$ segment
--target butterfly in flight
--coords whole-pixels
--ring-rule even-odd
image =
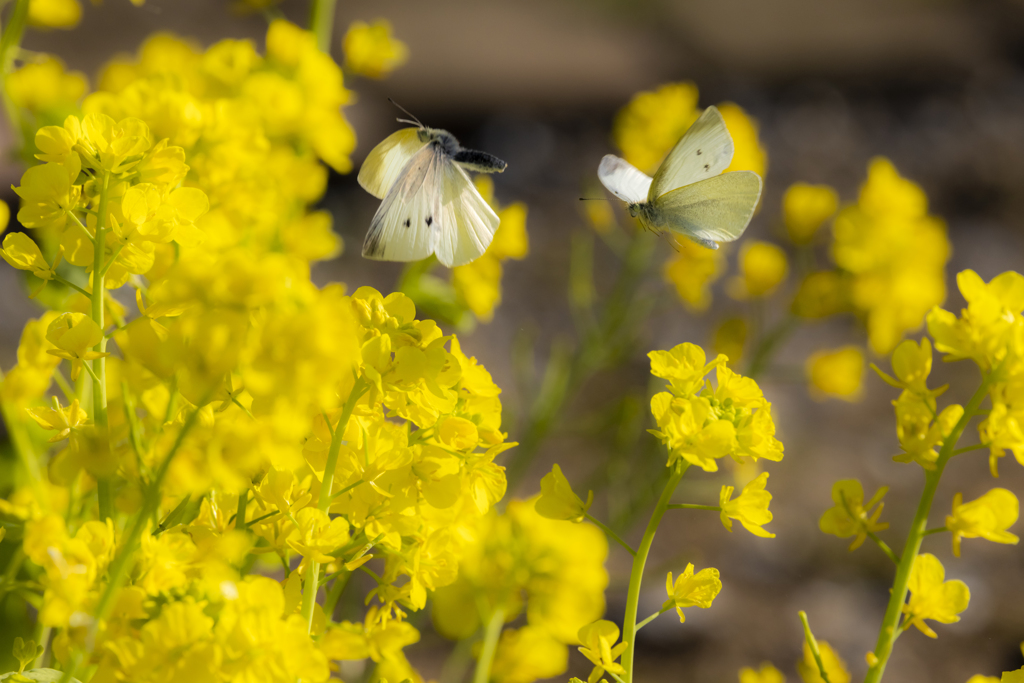
[[[439,262],[448,267],[466,264],[480,257],[488,248],[499,225],[499,218],[476,189],[467,172],[501,173],[508,165],[493,155],[461,147],[456,138],[447,131],[425,127],[417,120],[398,119],[417,126],[400,130],[387,137],[369,153],[358,174],[358,182],[369,193],[383,200],[372,220],[363,245],[362,255],[370,259],[392,261],[417,261],[435,254]]]
[[[736,241],[748,225],[761,194],[762,180],[756,173],[749,171],[722,172],[730,165],[734,152],[734,145],[721,114],[715,106],[709,106],[685,133],[668,155],[652,178],[615,155],[604,155],[598,169],[598,176],[604,186],[617,197],[628,203],[630,214],[638,218],[644,227],[655,232],[669,230],[683,235],[709,249],[718,249],[718,242]]]

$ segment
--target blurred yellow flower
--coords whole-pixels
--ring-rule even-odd
[[[958,614],[967,609],[970,598],[970,592],[966,584],[959,580],[944,581],[945,571],[940,561],[933,554],[923,553],[915,557],[908,584],[911,595],[909,600],[902,608],[905,615],[904,629],[912,624],[928,637],[936,638],[937,634],[923,621],[928,619],[947,624],[954,623],[960,620]]]
[[[628,644],[624,642],[615,645],[620,633],[619,628],[612,622],[605,620],[600,620],[582,627],[579,631],[578,637],[583,646],[577,649],[595,665],[588,679],[588,683],[595,683],[602,676],[605,671],[620,676],[625,674],[625,669],[617,661],[620,656],[627,648]]]
[[[784,192],[782,210],[784,223],[789,237],[794,244],[801,245],[810,243],[826,220],[832,217],[838,209],[839,196],[834,189],[826,185],[813,185],[805,183],[795,183]]]
[[[541,494],[535,505],[536,512],[547,519],[572,521],[578,523],[583,521],[593,501],[593,492],[589,491],[586,503],[575,494],[559,466],[554,464],[551,472],[544,476],[541,481]]]
[[[744,667],[739,672],[739,683],[785,683],[786,678],[778,669],[768,662],[763,662],[759,671],[749,667]]]
[[[674,286],[681,302],[690,310],[699,312],[707,309],[711,302],[711,285],[723,274],[725,263],[725,256],[722,249],[712,250],[699,245],[688,239],[675,240],[676,254],[663,265],[662,274],[664,280]]]
[[[71,29],[79,24],[82,14],[82,8],[77,0],[30,0],[29,7],[28,21],[30,25],[41,28]]]
[[[696,121],[701,111],[697,109],[698,89],[691,81],[661,85],[656,91],[646,91],[636,94],[627,105],[618,112],[613,125],[612,138],[626,160],[642,171],[652,174],[690,126]]]
[[[828,642],[819,640],[818,645],[823,667],[828,677],[829,683],[850,683],[851,676],[845,663]],[[816,662],[808,644],[804,641],[803,648],[803,658],[797,662],[797,671],[804,683],[826,683],[821,676]]]
[[[767,168],[767,153],[761,144],[758,135],[758,123],[738,105],[727,101],[717,106],[725,122],[733,141],[735,150],[731,164],[726,168],[725,172],[744,170],[752,171],[764,178]]]
[[[386,77],[394,70],[406,62],[408,58],[408,49],[406,45],[392,36],[391,23],[385,19],[377,19],[371,24],[361,21],[355,21],[350,25],[343,38],[342,44],[345,55],[344,68],[351,73],[374,79],[381,79]]]
[[[819,527],[823,532],[842,538],[855,537],[848,550],[853,551],[863,543],[869,535],[888,528],[890,524],[877,522],[885,506],[882,499],[888,491],[888,487],[881,487],[866,504],[862,484],[856,479],[838,480],[833,486],[831,496],[835,505],[824,513],[819,521]]]
[[[963,495],[959,492],[953,497],[952,514],[946,517],[946,528],[951,532],[953,552],[956,557],[960,556],[961,538],[983,538],[992,542],[1017,545],[1019,538],[1006,530],[1018,521],[1019,505],[1017,497],[1009,490],[1001,488],[994,488],[975,500],[963,504]]]
[[[855,310],[866,318],[870,348],[877,354],[888,354],[907,332],[919,327],[930,310],[945,299],[945,268],[951,249],[943,220],[927,214],[927,199],[922,189],[911,181],[901,177],[891,162],[883,158],[875,158],[870,162],[867,179],[861,187],[858,203],[842,209],[833,224],[832,257],[838,267],[850,275],[850,300]]]
[[[806,374],[813,393],[826,397],[832,397],[853,402],[861,398],[866,361],[863,350],[859,346],[850,345],[832,350],[817,351],[809,357],[805,365]]]
[[[740,300],[762,298],[771,295],[787,276],[789,268],[785,252],[781,247],[767,242],[752,240],[747,240],[741,248],[739,258],[740,274],[729,281],[728,293],[735,299]]]
[[[67,71],[63,61],[52,55],[46,55],[39,61],[28,62],[12,72],[7,78],[6,85],[9,96],[16,105],[35,113],[43,112],[52,113],[56,122],[75,108],[88,90],[88,81],[83,73],[76,71]]]
[[[849,309],[847,285],[843,275],[839,272],[830,270],[814,272],[807,275],[800,284],[790,309],[794,315],[811,320],[821,319],[845,311]]]
[[[544,629],[527,625],[517,629],[506,629],[501,635],[491,669],[491,679],[497,683],[532,683],[537,680],[554,678],[564,673],[568,667],[568,649],[560,641],[553,637]]]

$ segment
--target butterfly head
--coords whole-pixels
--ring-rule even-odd
[[[432,143],[442,148],[445,153],[449,156],[453,156],[460,148],[458,141],[453,135],[444,130],[421,127],[418,131],[418,137],[421,142],[426,143]]]
[[[639,212],[639,205],[634,203],[629,203],[628,207],[631,217],[636,218]]]

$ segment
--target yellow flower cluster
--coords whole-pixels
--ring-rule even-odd
[[[946,294],[944,268],[951,252],[944,221],[928,214],[927,199],[922,189],[911,181],[900,176],[891,162],[883,158],[876,158],[869,164],[867,181],[861,186],[858,202],[843,209],[835,219],[831,252],[836,265],[849,276],[849,296],[854,309],[866,318],[870,348],[877,354],[888,354],[899,342],[905,333],[919,327],[926,313],[944,300]]]
[[[501,683],[527,683],[566,672],[569,644],[577,643],[577,631],[604,614],[604,591],[609,580],[603,564],[609,550],[603,533],[594,526],[547,519],[534,509],[535,501],[511,501],[503,514],[491,513],[474,524],[465,519],[458,522],[463,532],[475,539],[462,550],[457,581],[433,594],[433,622],[442,634],[455,640],[471,637],[496,614],[507,624],[525,614],[524,626],[502,631],[491,676]]]
[[[982,443],[990,448],[990,465],[993,476],[997,476],[997,462],[1009,449],[1024,466],[1024,431],[1021,426],[1024,421],[1024,277],[1015,272],[1006,272],[985,283],[974,271],[966,270],[957,275],[957,284],[968,306],[959,315],[935,307],[928,316],[928,328],[937,350],[946,354],[948,360],[971,358],[986,374],[988,393],[992,403],[991,410],[979,427]]]
[[[669,380],[669,391],[657,393],[652,399],[651,409],[659,428],[651,431],[669,448],[669,465],[680,458],[709,472],[718,471],[717,460],[729,455],[738,463],[755,462],[761,459],[780,461],[783,456],[783,446],[775,437],[775,426],[771,416],[771,406],[755,382],[732,371],[725,365],[726,357],[720,356],[708,364],[704,351],[696,345],[684,343],[668,351],[650,352],[652,375]],[[716,370],[716,387],[704,378],[712,369]]]
[[[414,304],[406,295],[312,285],[308,263],[338,249],[327,215],[307,211],[323,191],[327,172],[320,159],[345,172],[354,137],[338,108],[347,100],[339,69],[306,32],[280,20],[270,25],[265,58],[247,41],[223,41],[202,52],[167,34],[150,38],[136,61],[112,63],[79,114],[37,131],[40,164],[28,169],[21,180],[19,221],[38,238],[8,234],[1,251],[8,262],[35,275],[59,308],[26,325],[14,369],[2,376],[3,416],[15,430],[31,422],[47,431],[58,451],[44,462],[18,444],[28,475],[0,506],[0,518],[25,530],[22,544],[30,573],[38,577],[39,625],[55,629],[54,656],[72,672],[96,666],[93,680],[326,681],[332,660],[372,658],[397,681],[413,676],[401,649],[419,638],[405,611],[423,609],[429,592],[451,583],[480,523],[505,492],[504,470],[493,460],[511,445],[501,430],[501,392],[484,368],[431,320],[417,320]],[[580,527],[580,544],[569,556],[535,557],[545,574],[530,589],[542,592],[551,566],[593,566],[585,616],[572,619],[554,598],[561,583],[526,611],[546,615],[545,630],[566,642],[602,609],[604,541],[595,530]],[[314,599],[324,583],[340,592],[356,569],[374,576],[373,604],[361,624],[337,623]],[[247,574],[260,557],[280,560],[285,582]],[[129,313],[107,290],[133,288],[138,311]],[[549,525],[528,508],[518,513],[516,527]],[[563,533],[541,530],[550,547],[563,550]],[[67,396],[64,403],[44,398],[55,380]]]

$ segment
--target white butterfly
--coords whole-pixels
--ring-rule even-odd
[[[604,186],[615,195],[629,204],[630,215],[639,218],[644,227],[656,231],[668,229],[681,234],[710,249],[718,249],[718,242],[733,241],[741,235],[749,223],[761,193],[762,181],[756,173],[749,171],[722,172],[731,162],[734,151],[733,142],[722,117],[716,107],[710,106],[686,132],[661,165],[652,179],[623,159],[613,155],[604,156],[599,166],[598,175]]]
[[[438,261],[448,267],[466,264],[480,257],[490,244],[499,224],[499,218],[478,192],[465,169],[480,173],[502,172],[506,167],[505,162],[489,154],[461,147],[455,137],[444,130],[427,128],[421,125],[414,128],[406,128],[390,135],[369,153],[358,174],[358,182],[366,191],[383,200],[372,221],[363,245],[362,255],[369,259],[395,261],[417,261],[436,253]]]

